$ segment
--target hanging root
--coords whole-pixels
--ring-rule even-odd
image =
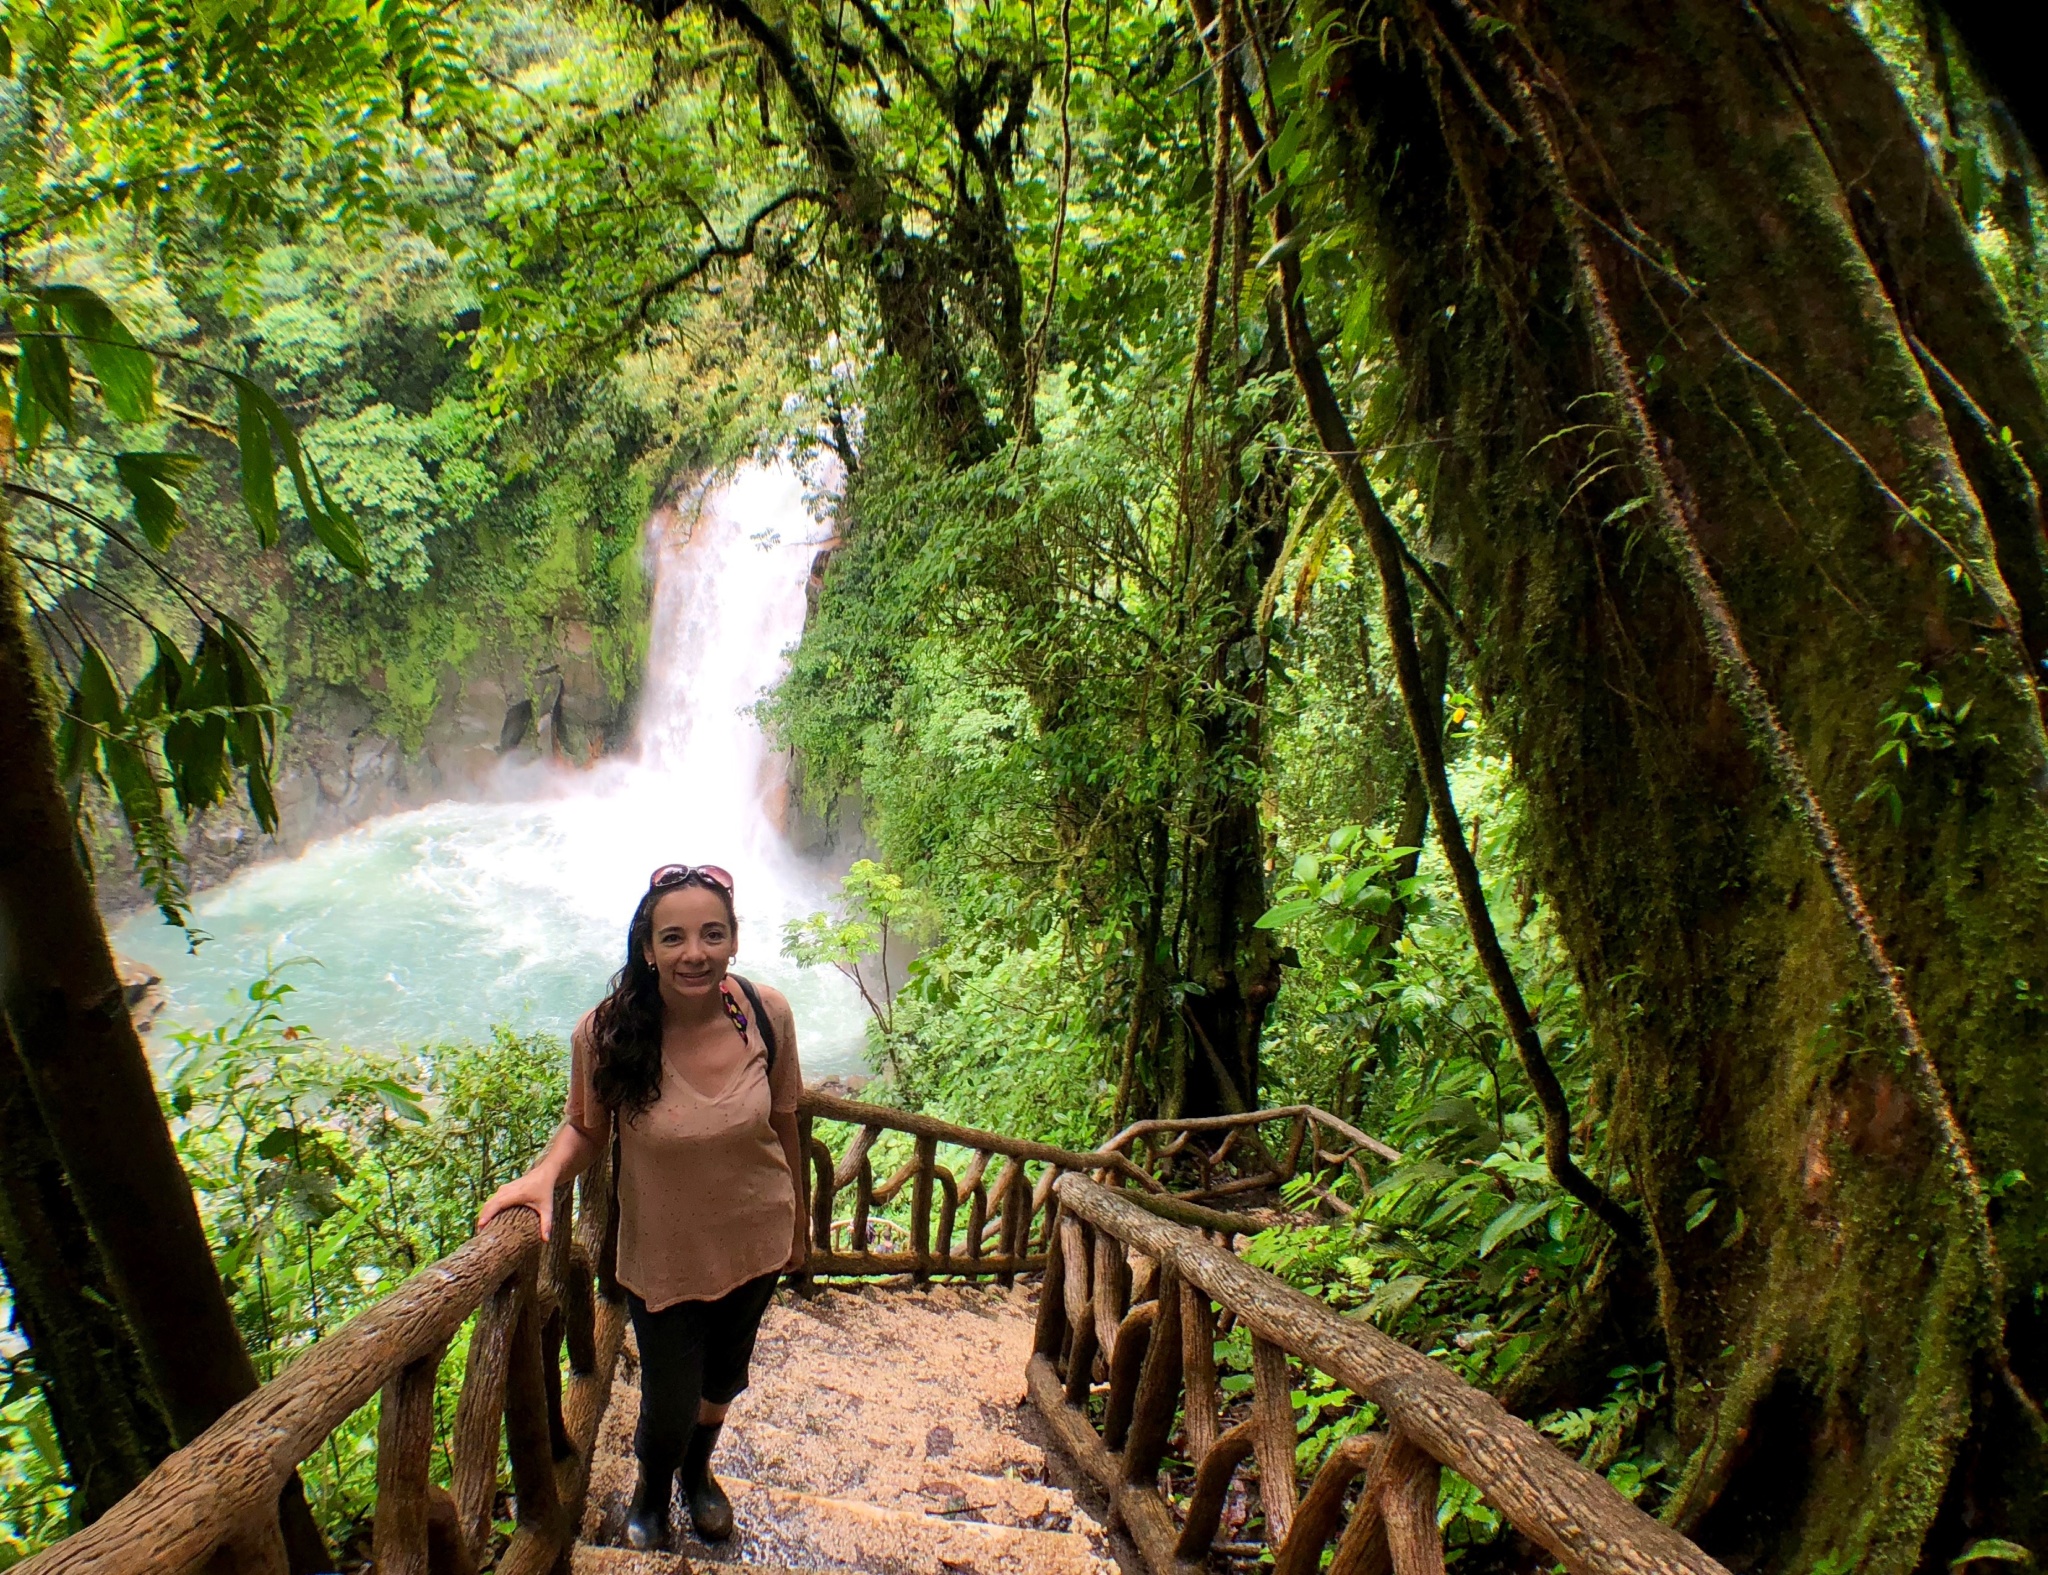
[[[1293,236],[1292,209],[1282,194],[1273,198],[1272,221],[1276,250],[1280,251],[1281,306],[1290,361],[1316,432],[1364,528],[1381,583],[1382,603],[1398,680],[1432,819],[1457,889],[1467,925],[1521,1065],[1541,1108],[1547,1168],[1556,1184],[1603,1222],[1627,1251],[1640,1258],[1648,1253],[1643,1231],[1634,1217],[1575,1162],[1570,1148],[1571,1118],[1563,1087],[1545,1053],[1491,917],[1473,853],[1465,844],[1444,761],[1439,716],[1441,697],[1427,692],[1406,578],[1407,558],[1399,536],[1370,482],[1306,321],[1298,256],[1282,244]],[[1234,118],[1262,187],[1270,194],[1275,178],[1262,157],[1265,137],[1251,115],[1241,112]],[[1231,95],[1239,93],[1234,66],[1218,52],[1218,76],[1232,79]],[[1256,17],[1247,18],[1252,46],[1257,49]],[[1194,0],[1198,22],[1204,21],[1202,0]]]
[[[1059,109],[1062,143],[1059,194],[1051,240],[1046,290],[1041,313],[1026,349],[1021,405],[1016,422],[1019,443],[1010,456],[1013,468],[1024,441],[1036,435],[1035,398],[1054,315],[1068,212],[1073,153],[1070,102],[1074,57],[1071,24],[1071,0],[1061,0],[1060,23],[1063,51]]]
[[[1200,296],[1196,339],[1182,432],[1182,467],[1190,451],[1198,404],[1207,385],[1214,344],[1225,232],[1231,221],[1230,195],[1232,175],[1231,134],[1237,76],[1230,64],[1236,46],[1236,9],[1233,0],[1221,0],[1216,42],[1211,55],[1216,97],[1215,142],[1208,238]]]

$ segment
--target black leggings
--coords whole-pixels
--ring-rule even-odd
[[[673,1470],[680,1462],[697,1419],[700,1401],[724,1406],[745,1389],[759,1325],[779,1280],[779,1271],[746,1282],[715,1301],[683,1301],[650,1313],[639,1294],[626,1292],[639,1352],[641,1400],[635,1448],[639,1460],[657,1474]]]

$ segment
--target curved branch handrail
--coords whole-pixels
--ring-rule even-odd
[[[1309,1149],[1307,1181],[1319,1204],[1339,1216],[1352,1210],[1321,1183],[1348,1166],[1369,1187],[1359,1154],[1399,1162],[1401,1153],[1317,1106],[1295,1105],[1222,1116],[1154,1119],[1135,1123],[1092,1151],[1071,1150],[956,1124],[915,1112],[806,1089],[799,1102],[805,1207],[814,1238],[806,1274],[855,1277],[908,1274],[921,1283],[935,1274],[997,1278],[1002,1284],[1045,1265],[1052,1187],[1063,1176],[1077,1173],[1134,1185],[1123,1195],[1166,1219],[1226,1236],[1252,1234],[1289,1222],[1286,1214],[1233,1212],[1204,1205],[1203,1199],[1274,1190],[1301,1174],[1303,1146]],[[1138,1139],[1169,1132],[1179,1134],[1179,1142],[1154,1151],[1155,1162],[1175,1158],[1195,1134],[1223,1132],[1224,1143],[1214,1154],[1197,1151],[1206,1184],[1183,1196],[1127,1152]],[[907,1225],[889,1221],[890,1231],[907,1230],[908,1250],[876,1252],[869,1237],[882,1222],[873,1212],[893,1202],[908,1188],[911,1200]],[[872,1150],[884,1131],[915,1137],[915,1152],[878,1185],[872,1172]],[[1252,1172],[1211,1187],[1207,1173],[1227,1160],[1240,1141],[1257,1162]],[[1294,1132],[1278,1157],[1264,1150],[1254,1129],[1273,1122],[1289,1122]],[[854,1132],[838,1156],[813,1131],[817,1120],[844,1123]],[[958,1179],[937,1160],[939,1143],[968,1150],[977,1156]],[[1326,1129],[1344,1146],[1332,1152],[1306,1140],[1311,1129]],[[966,1239],[957,1252],[952,1239],[958,1212],[966,1211]],[[854,1195],[850,1212],[837,1207],[849,1187]],[[990,1165],[999,1164],[993,1186],[986,1180]],[[1043,1167],[1035,1183],[1027,1167]]]
[[[966,1127],[907,1110],[848,1099],[806,1089],[800,1099],[799,1114],[865,1127],[870,1126],[932,1138],[963,1147],[998,1153],[1014,1159],[1045,1163],[1064,1170],[1099,1171],[1117,1171],[1150,1191],[1163,1191],[1165,1187],[1126,1155],[1076,1151],[980,1129]]]
[[[1395,1575],[1442,1575],[1442,1550],[1435,1519],[1439,1467],[1454,1468],[1519,1530],[1580,1575],[1728,1575],[1726,1569],[1677,1532],[1639,1510],[1602,1478],[1443,1367],[1363,1321],[1348,1319],[1192,1231],[1170,1224],[1116,1191],[1068,1174],[1054,1186],[1060,1216],[1049,1255],[1029,1376],[1031,1395],[1072,1455],[1107,1489],[1155,1575],[1190,1575],[1204,1566],[1228,1474],[1247,1456],[1255,1457],[1276,1572],[1299,1575],[1316,1570],[1351,1481],[1363,1472],[1366,1484],[1339,1542],[1332,1575],[1354,1575],[1391,1559]],[[1390,1432],[1346,1441],[1297,1503],[1290,1357],[1317,1368],[1381,1408]],[[1212,1297],[1254,1335],[1252,1415],[1224,1433],[1218,1430]],[[1157,1472],[1184,1392],[1187,1446],[1199,1479],[1185,1528],[1156,1490]],[[1125,1309],[1131,1251],[1151,1262],[1154,1311],[1146,1320]],[[1111,1382],[1105,1428],[1122,1436],[1099,1437],[1084,1408],[1100,1358]]]
[[[1398,1164],[1404,1157],[1400,1151],[1368,1135],[1337,1116],[1312,1105],[1292,1105],[1209,1117],[1153,1118],[1132,1123],[1100,1146],[1100,1152],[1123,1151],[1138,1137],[1162,1131],[1216,1131],[1259,1125],[1274,1121],[1304,1118],[1338,1133],[1356,1147],[1366,1149],[1385,1161]]]
[[[601,1171],[585,1180],[573,1228],[570,1188],[557,1195],[555,1238],[544,1245],[532,1211],[513,1210],[320,1341],[158,1467],[98,1521],[16,1566],[21,1575],[175,1575],[212,1568],[266,1575],[286,1569],[277,1500],[288,1479],[348,1417],[381,1392],[374,1558],[381,1575],[425,1575],[434,1538],[459,1537],[472,1564],[484,1563],[496,1490],[501,1426],[510,1458],[520,1524],[495,1566],[502,1575],[545,1575],[565,1549],[580,1518],[597,1427],[606,1406],[626,1320],[622,1302],[595,1303],[591,1266],[610,1215],[609,1177]],[[453,1495],[431,1487],[429,1474],[435,1382],[447,1345],[470,1315],[477,1314],[455,1426]],[[567,1388],[546,1373],[566,1341],[572,1372]]]

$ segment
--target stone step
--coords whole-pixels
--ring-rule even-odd
[[[579,1544],[572,1550],[571,1575],[691,1575],[691,1561],[680,1553],[644,1553],[624,1548],[602,1547]],[[787,1566],[750,1563],[730,1567],[753,1575],[821,1575],[821,1572],[793,1569]]]
[[[1083,1532],[1034,1529],[907,1511],[723,1478],[734,1508],[736,1531],[729,1544],[706,1545],[689,1533],[687,1511],[675,1504],[676,1548],[691,1565],[713,1564],[750,1570],[766,1564],[781,1568],[824,1571],[849,1569],[882,1575],[1104,1575],[1106,1557],[1097,1539]],[[591,1547],[589,1551],[655,1560],[642,1568],[607,1567],[603,1575],[679,1575],[685,1564],[611,1547]],[[609,1543],[623,1534],[623,1509],[596,1527],[596,1540]]]
[[[763,1323],[749,1389],[734,1405],[712,1466],[734,1502],[738,1532],[728,1545],[708,1547],[689,1535],[687,1512],[676,1502],[677,1547],[692,1562],[751,1568],[757,1564],[894,1575],[1116,1575],[1106,1535],[1066,1491],[1049,1480],[1046,1453],[1025,1433],[1023,1374],[1030,1348],[1032,1311],[1028,1293],[957,1287],[920,1292],[832,1291],[809,1297],[779,1296]],[[582,1538],[610,1550],[621,1542],[635,1473],[630,1441],[639,1404],[637,1359],[629,1347],[621,1363],[599,1441]],[[615,1575],[665,1575],[679,1564],[619,1569]]]

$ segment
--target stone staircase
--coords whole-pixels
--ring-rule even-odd
[[[826,1290],[810,1296],[781,1292],[763,1323],[749,1389],[733,1405],[713,1468],[733,1501],[738,1530],[726,1545],[707,1545],[690,1536],[687,1510],[677,1500],[673,1551],[639,1554],[620,1545],[635,1474],[630,1441],[639,1400],[637,1358],[629,1342],[622,1356],[597,1444],[589,1497],[573,1564],[576,1575],[678,1575],[693,1565],[724,1564],[747,1570],[855,1570],[884,1575],[1116,1575],[1105,1531],[1055,1478],[1062,1469],[1032,1437],[1036,1420],[1023,1405],[1033,1309],[1028,1290],[946,1285],[926,1290]]]

